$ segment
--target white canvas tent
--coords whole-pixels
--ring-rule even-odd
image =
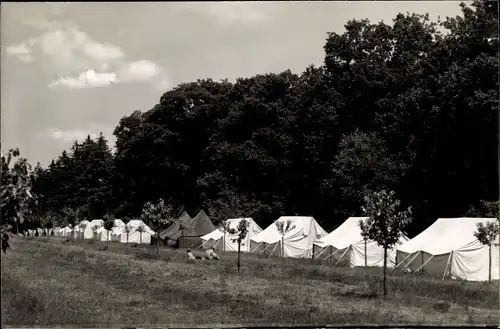
[[[64,228],[60,227],[55,227],[54,229],[53,227],[54,235],[58,236],[62,236]]]
[[[260,233],[250,238],[252,252],[268,253],[270,255],[278,255],[282,257],[305,258],[311,258],[313,254],[313,243],[327,235],[327,233],[316,221],[313,217],[293,216],[282,216],[275,222]],[[281,222],[285,222],[290,221],[293,228],[283,236],[279,231],[276,223]]]
[[[424,231],[406,243],[397,248],[398,267],[416,270],[425,269],[426,271],[438,273],[444,277],[449,276],[472,281],[487,281],[489,276],[489,247],[483,245],[475,238],[474,234],[477,230],[477,224],[498,221],[493,218],[440,218]],[[499,257],[498,244],[492,247],[491,257],[491,279],[499,279]]]
[[[131,229],[128,238],[128,243],[135,243],[150,244],[151,242],[151,238],[156,234],[153,230],[141,220],[135,219],[137,220],[130,220],[127,224]],[[120,242],[127,243],[127,236],[126,232],[121,234]],[[144,228],[144,232],[141,233],[136,230],[141,226],[145,227]]]
[[[88,226],[90,222],[87,220],[82,220],[75,228],[75,236],[77,236],[83,238],[84,238],[84,233],[86,226]]]
[[[232,240],[238,237],[234,235],[228,233],[224,234],[224,232],[219,228],[206,235],[201,237],[202,242],[205,249],[211,247],[217,250],[228,251],[238,251],[238,243]],[[241,221],[245,220],[248,224],[248,232],[245,238],[241,244],[241,251],[246,252],[250,251],[250,238],[260,233],[263,229],[251,218],[236,218],[234,219],[228,219],[227,222],[230,229],[234,229],[236,230]]]
[[[331,233],[314,243],[314,258],[332,261],[339,263],[345,260],[350,267],[363,266],[383,266],[384,253],[384,249],[375,242],[371,240],[365,241],[361,233],[359,222],[368,219],[368,217],[349,217],[346,221]],[[395,248],[388,250],[387,264],[389,268],[395,266],[396,253]],[[410,240],[403,233],[399,241],[398,246]]]
[[[84,239],[91,239],[96,238],[99,236],[94,236],[94,232],[93,228],[96,227],[100,228],[101,227],[103,226],[104,222],[102,219],[95,219],[88,223],[84,231],[83,235]]]
[[[35,228],[37,229],[32,230],[34,229],[29,229],[27,230],[30,236],[35,236],[37,232],[39,236],[42,236],[44,231],[42,228]]]
[[[68,226],[67,226],[63,228],[58,228],[54,229],[54,235],[64,237],[71,237],[71,235],[72,229]],[[74,237],[77,237],[77,228],[75,228],[74,233]]]
[[[115,225],[109,233],[109,241],[120,241],[121,239],[121,234],[123,234],[123,229],[125,225],[125,223],[120,219],[115,219],[114,223]],[[97,231],[97,238],[101,241],[108,241],[108,232],[102,225]]]

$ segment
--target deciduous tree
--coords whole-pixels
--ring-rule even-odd
[[[153,227],[155,231],[156,256],[159,260],[159,247],[160,235],[161,231],[165,229],[172,224],[174,220],[172,216],[172,208],[170,205],[166,205],[163,199],[159,199],[156,203],[148,202],[143,206],[143,210],[141,215],[141,219],[147,223],[150,223]]]
[[[115,219],[113,215],[111,214],[106,214],[103,219],[104,219],[103,227],[106,231],[107,233],[106,244],[106,248],[110,247],[109,246],[109,240],[110,240],[109,236],[110,232],[115,226]]]
[[[242,243],[245,239],[248,233],[248,229],[249,223],[245,220],[241,220],[238,224],[237,228],[236,229],[232,228],[227,231],[232,235],[236,235],[236,237],[232,239],[232,242],[237,242],[238,246],[238,254],[237,263],[238,275],[240,272],[240,266],[241,245]]]
[[[292,231],[296,226],[291,224],[293,223],[289,220],[285,221],[280,221],[275,224],[277,227],[278,231],[281,235],[281,257],[284,258],[285,256],[285,243],[284,245],[285,236],[288,232]]]
[[[490,283],[491,281],[492,259],[492,247],[498,237],[499,233],[499,224],[495,221],[493,222],[487,222],[486,224],[480,223],[477,224],[477,230],[474,235],[482,245],[488,246],[489,250],[489,272],[488,279]]]
[[[390,249],[398,243],[405,229],[411,221],[411,206],[404,211],[399,211],[401,202],[395,196],[395,192],[391,191],[381,190],[381,191],[368,194],[365,197],[365,204],[362,209],[367,219],[359,222],[363,237],[374,241],[380,246],[384,248],[383,275],[383,290],[384,298],[387,294],[386,279],[388,249]]]

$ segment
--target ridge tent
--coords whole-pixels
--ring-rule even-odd
[[[282,257],[307,258],[311,258],[313,254],[313,243],[327,235],[327,233],[316,221],[313,217],[293,216],[282,216],[272,224],[264,230],[250,239],[252,252],[265,253],[271,255],[278,255]],[[282,240],[282,234],[278,230],[276,223],[290,221],[292,226],[296,226],[286,234]]]
[[[228,233],[224,234],[224,232],[219,228],[206,235],[201,237],[203,244],[203,248],[207,249],[211,247],[217,250],[228,251],[238,251],[238,243],[233,241],[233,239],[237,238],[237,234],[233,235]],[[236,218],[234,219],[229,219],[226,221],[228,224],[230,229],[236,229],[241,221],[247,221],[248,225],[248,232],[245,238],[241,244],[241,251],[246,252],[250,251],[250,238],[260,233],[263,229],[251,218]]]
[[[498,221],[494,218],[440,218],[424,231],[406,243],[397,248],[398,267],[409,268],[415,271],[424,268],[428,272],[438,274],[443,277],[449,276],[472,281],[487,281],[490,273],[489,265],[490,259],[489,247],[481,244],[474,235],[477,229],[477,224]],[[498,244],[492,246],[491,259],[491,279],[499,279],[499,265]]]
[[[182,234],[182,229],[181,224],[185,225],[186,226],[192,219],[186,211],[184,211],[177,221],[176,221],[166,229],[162,231],[159,235],[160,239],[165,241],[166,242],[169,240],[178,240],[179,238]]]
[[[115,226],[110,230],[109,235],[109,241],[120,241],[120,237],[123,232],[123,227],[124,229],[125,223],[120,219],[115,219],[114,222]],[[108,241],[108,231],[103,227],[105,226],[101,226],[97,231],[97,238],[101,241]]]
[[[365,266],[383,266],[384,253],[384,249],[372,240],[365,241],[363,237],[359,222],[368,219],[368,217],[349,217],[347,220],[331,233],[314,243],[314,258],[322,260],[327,260],[339,263],[343,261],[347,261],[350,267]],[[395,248],[388,250],[388,255],[387,264],[389,268],[395,266],[396,253]],[[403,233],[399,240],[398,246],[410,240]]]
[[[193,219],[189,220],[186,224],[187,227],[184,231],[179,238],[179,248],[197,248],[201,246],[202,242],[201,237],[214,231],[217,228],[203,210],[201,210]]]
[[[44,230],[43,228],[37,228],[35,229],[27,229],[28,232],[30,236],[35,236],[37,234],[42,237]]]
[[[68,237],[72,237],[71,236],[72,229],[68,226],[67,226],[63,228],[59,228],[54,231],[56,236]],[[78,232],[76,227],[74,231],[74,236],[75,238],[78,237]]]
[[[94,236],[94,234],[93,227],[97,227],[99,228],[103,226],[104,222],[102,219],[94,219],[87,225],[83,233],[84,240],[85,239],[89,239],[98,238],[98,236]]]
[[[62,236],[63,230],[65,228],[61,227],[54,227],[53,230],[55,236]]]
[[[131,229],[128,238],[128,243],[132,243],[151,244],[151,239],[156,233],[147,225],[143,221],[139,219],[130,220],[127,224]],[[127,234],[121,234],[120,242],[127,243]],[[141,226],[143,226],[145,232],[138,232],[137,229]]]
[[[84,238],[84,227],[88,226],[91,223],[87,220],[83,220],[76,226],[75,231],[75,235],[76,235],[81,238]]]

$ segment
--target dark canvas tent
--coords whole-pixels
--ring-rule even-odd
[[[165,230],[160,233],[160,239],[164,241],[172,240],[177,241],[182,234],[181,225],[182,224],[183,224],[187,227],[192,219],[186,211],[184,211],[177,221],[170,226]]]
[[[187,223],[187,227],[182,234],[179,239],[179,247],[184,248],[196,248],[201,246],[202,242],[201,237],[215,230],[216,227],[202,209],[196,216]]]

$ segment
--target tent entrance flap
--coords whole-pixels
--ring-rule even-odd
[[[412,256],[412,254],[408,254],[402,261],[398,263],[396,261],[396,265],[392,270],[391,268],[391,272],[397,268],[402,264],[411,256]]]
[[[338,249],[337,250],[332,252],[329,256],[324,259],[327,260],[331,257],[335,256],[335,255],[342,250]],[[333,247],[329,247],[332,249],[333,249]]]
[[[423,251],[418,251],[420,252],[416,252],[412,258],[403,266],[403,270],[405,269],[412,264],[415,259],[416,259],[421,252],[423,255]]]
[[[268,259],[272,257],[274,254],[274,253],[279,246],[279,243],[276,243],[273,249],[270,253],[268,257]],[[271,244],[268,246],[272,246]]]
[[[434,257],[434,255],[431,255],[421,266],[417,268],[415,272],[417,272],[425,267]],[[423,255],[423,252],[422,253]]]
[[[347,253],[349,250],[350,252],[351,247],[351,246],[347,248],[346,249],[340,258],[335,265],[335,267],[338,266],[338,265],[343,259]]]

